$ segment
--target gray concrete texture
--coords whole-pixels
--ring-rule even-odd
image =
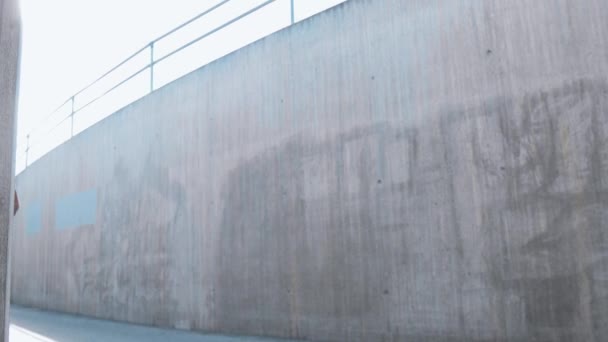
[[[18,216],[14,258],[14,299],[16,303],[122,321],[208,331],[334,341],[606,341],[608,329],[608,0],[353,0],[246,47],[171,84],[120,111],[50,153],[17,177],[24,210],[36,200],[42,203],[43,227],[38,234],[25,233],[24,216]],[[90,189],[97,189],[96,223],[67,231],[55,228],[55,203],[69,194]]]
[[[20,23],[16,0],[0,0],[0,340],[5,342],[8,332],[7,317],[10,294],[9,245],[10,230],[13,214],[13,199],[15,147],[15,135],[17,100],[18,75],[20,44]]]

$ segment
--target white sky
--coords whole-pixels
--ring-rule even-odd
[[[23,153],[26,143],[26,135],[34,129],[31,139],[34,146],[30,152],[30,163],[70,136],[70,119],[60,125],[49,135],[44,133],[69,114],[70,105],[64,106],[57,114],[45,119],[58,106],[72,95],[149,42],[221,1],[220,0],[21,0],[23,30],[18,132],[17,172],[24,167]],[[155,85],[160,86],[209,62],[288,25],[290,21],[290,0],[276,0],[273,4],[205,39],[155,67]],[[266,0],[232,0],[216,11],[160,42],[155,48],[155,55],[159,57],[264,2]],[[149,70],[140,75],[75,116],[74,125],[75,134],[114,111],[147,93],[149,86]],[[144,51],[135,59],[109,78],[106,83],[83,94],[76,102],[77,108],[149,62],[149,51]],[[346,0],[294,0],[296,22]]]

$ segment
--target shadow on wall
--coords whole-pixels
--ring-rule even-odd
[[[608,184],[605,176],[608,169],[608,86],[602,81],[583,80],[516,98],[496,98],[477,108],[453,107],[415,128],[388,123],[359,127],[323,142],[299,135],[244,162],[231,172],[222,194],[224,203],[214,301],[217,329],[306,338],[325,330],[327,337],[375,339],[433,338],[438,341],[508,340],[565,341],[601,339],[608,334],[605,323],[608,318]]]
[[[524,313],[530,336],[537,340],[601,340],[608,336],[608,328],[605,323],[608,318],[608,233],[606,226],[608,219],[608,185],[606,176],[608,169],[608,87],[605,82],[579,81],[552,90],[526,96],[517,111],[521,115],[501,115],[496,130],[502,138],[505,180],[501,187],[507,194],[506,201],[488,211],[484,217],[489,227],[499,227],[491,231],[501,235],[491,241],[506,241],[495,248],[499,253],[489,261],[493,285],[507,295],[517,295],[524,303]],[[519,242],[514,237],[527,227],[532,227],[534,234],[524,241]]]

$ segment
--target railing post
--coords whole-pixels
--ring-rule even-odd
[[[150,66],[149,64],[150,70],[150,93],[154,91],[154,46],[154,42],[151,42],[150,45]]]
[[[70,113],[71,121],[71,132],[70,139],[73,138],[74,132],[74,123],[75,105],[75,100],[73,95],[71,98],[71,115]]]
[[[30,146],[29,140],[30,142],[30,135],[29,133],[26,137],[27,141],[26,143],[25,158],[25,168],[29,167],[28,166],[28,158]]]
[[[291,0],[291,24],[293,25],[295,22],[295,13],[294,4],[294,0]]]

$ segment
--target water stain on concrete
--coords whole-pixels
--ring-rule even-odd
[[[605,329],[600,325],[608,313],[605,223],[608,203],[606,194],[604,148],[608,134],[599,120],[607,114],[606,83],[590,80],[582,80],[517,98],[495,98],[476,108],[450,107],[436,120],[415,128],[388,122],[351,129],[328,140],[316,140],[300,134],[245,161],[229,173],[222,196],[224,205],[218,261],[216,318],[222,328],[304,338],[315,324],[337,324],[336,316],[361,325],[344,335],[361,333],[398,339],[405,336],[432,336],[449,339],[449,335],[486,336],[488,340],[599,340]],[[396,318],[401,332],[389,331],[379,323]]]

